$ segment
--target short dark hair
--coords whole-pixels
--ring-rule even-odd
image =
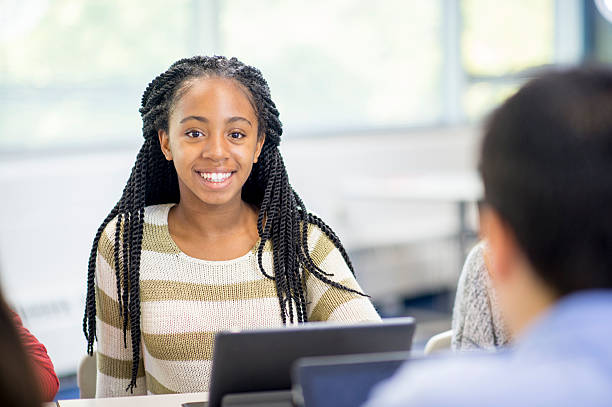
[[[600,66],[551,71],[530,81],[493,113],[486,124],[482,145],[479,168],[484,183],[486,203],[495,209],[512,229],[519,244],[539,277],[560,296],[580,290],[598,288],[612,288],[612,70]]]

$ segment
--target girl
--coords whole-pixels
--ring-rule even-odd
[[[97,337],[97,397],[152,393],[195,392],[208,390],[214,333],[233,328],[277,327],[287,323],[330,320],[351,322],[380,320],[378,315],[354,278],[351,262],[337,236],[322,220],[309,213],[297,193],[291,188],[278,147],[282,131],[277,109],[271,99],[268,85],[259,71],[236,60],[217,56],[181,59],[149,84],[141,100],[144,142],[121,198],[97,230],[90,257],[84,327],[90,355]]]

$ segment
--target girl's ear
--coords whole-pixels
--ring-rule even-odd
[[[172,155],[169,144],[169,137],[166,131],[162,129],[161,129],[159,130],[158,131],[158,136],[162,152],[168,161],[172,161]]]
[[[266,135],[264,134],[257,140],[256,149],[254,157],[253,163],[257,163],[262,150],[263,146],[265,142]]]

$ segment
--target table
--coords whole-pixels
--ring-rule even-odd
[[[409,176],[358,177],[346,180],[343,185],[344,199],[374,200],[438,202],[455,204],[457,208],[457,214],[459,223],[456,235],[459,243],[459,260],[462,265],[467,248],[467,239],[476,233],[468,227],[467,220],[468,205],[483,198],[483,187],[479,177],[476,172],[465,171],[463,172],[433,173]]]
[[[45,403],[42,407],[135,407],[180,407],[182,403],[191,402],[200,402],[208,400],[208,393],[184,393],[182,394],[154,395],[145,396],[123,397],[110,398],[90,399],[61,400],[54,403]]]

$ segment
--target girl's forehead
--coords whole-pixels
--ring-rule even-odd
[[[179,94],[170,113],[194,109],[199,110],[207,110],[212,112],[223,111],[233,111],[245,115],[249,115],[255,118],[256,114],[249,92],[243,86],[233,79],[217,77],[210,78],[198,78],[187,81],[182,88],[178,90]]]

